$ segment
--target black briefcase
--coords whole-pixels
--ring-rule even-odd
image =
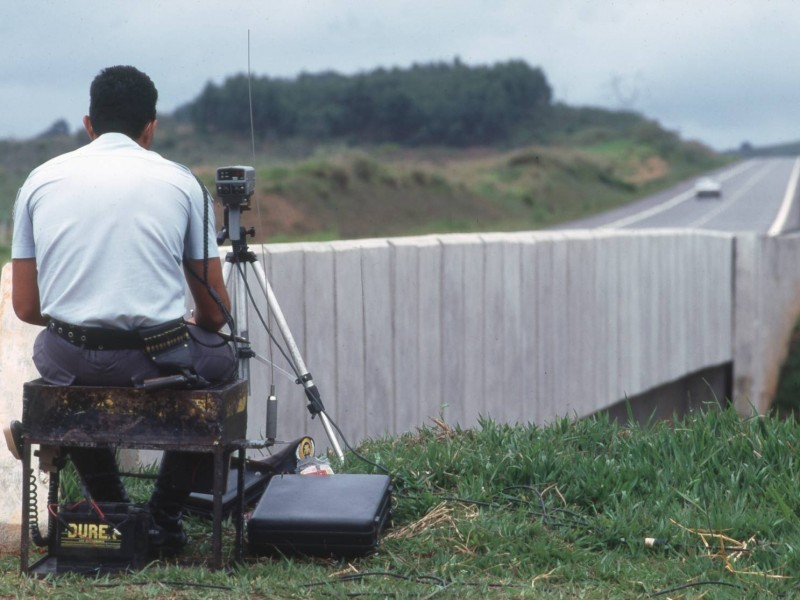
[[[367,554],[377,548],[381,534],[391,521],[391,481],[387,475],[335,474],[331,475],[277,475],[272,477],[247,525],[248,550],[252,554],[349,557]]]

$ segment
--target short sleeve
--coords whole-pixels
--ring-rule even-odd
[[[215,220],[213,208],[213,197],[200,182],[196,181],[190,192],[190,215],[187,234],[184,245],[184,258],[189,259],[203,259],[206,254],[210,257],[219,257],[216,239]]]
[[[35,246],[33,234],[33,225],[28,202],[29,200],[29,195],[24,185],[18,192],[14,205],[13,216],[13,232],[11,252],[12,259],[26,259],[35,257]]]

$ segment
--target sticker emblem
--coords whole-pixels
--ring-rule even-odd
[[[315,444],[313,438],[306,436],[299,441],[296,450],[296,457],[299,461],[305,459],[314,455],[315,448]]]

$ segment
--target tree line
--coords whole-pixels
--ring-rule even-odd
[[[467,66],[457,59],[452,62],[415,65],[409,68],[378,69],[349,77],[333,72],[304,74],[292,79],[258,76],[249,80],[244,73],[229,77],[221,84],[209,83],[195,100],[179,108],[174,115],[180,120],[191,122],[198,131],[250,135],[250,96],[252,100],[253,129],[260,139],[303,138],[317,140],[341,140],[353,143],[395,143],[403,145],[437,145],[460,146],[502,143],[523,136],[529,139],[545,128],[551,110],[552,90],[542,70],[516,60],[485,66]]]

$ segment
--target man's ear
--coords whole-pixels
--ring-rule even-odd
[[[155,131],[157,124],[157,120],[153,118],[153,120],[147,123],[141,133],[138,139],[136,140],[139,145],[146,149],[149,149],[153,141]]]
[[[83,124],[86,131],[90,139],[93,140],[97,138],[97,136],[94,131],[92,125],[90,118],[87,114],[83,118]]]

